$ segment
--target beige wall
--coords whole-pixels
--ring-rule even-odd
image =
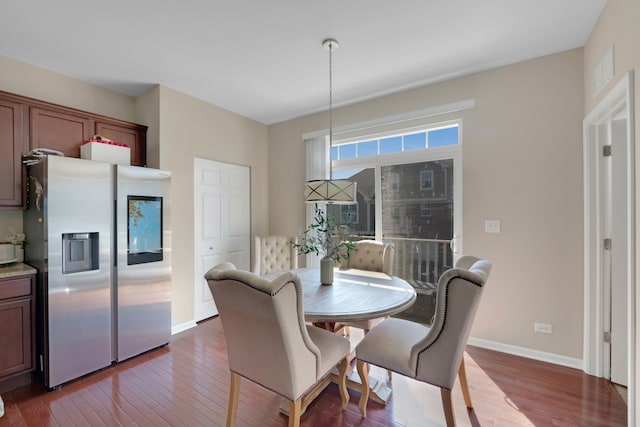
[[[251,225],[253,234],[264,234],[267,230],[267,127],[261,124],[182,94],[166,87],[155,87],[136,98],[123,95],[5,57],[0,56],[0,90],[112,117],[147,125],[148,165],[172,171],[173,183],[172,190],[173,212],[173,305],[172,322],[173,326],[184,324],[193,320],[193,252],[193,158],[198,157],[251,167],[252,205]],[[0,239],[7,235],[9,225],[16,231],[22,231],[22,210],[0,210]]]
[[[585,117],[629,70],[634,73],[635,147],[635,159],[636,195],[640,186],[640,121],[640,3],[636,0],[617,0],[608,1],[584,48],[584,83]],[[607,49],[614,45],[614,65],[615,73],[614,77],[595,98],[592,93],[592,71],[601,60]],[[640,292],[637,285],[640,281],[640,227],[636,226],[636,307],[640,306]],[[636,342],[635,378],[636,390],[640,380],[640,325],[636,320]],[[635,392],[635,406],[636,419],[640,411],[640,393]],[[640,197],[636,197],[636,224],[640,224]],[[636,308],[636,319],[638,317]]]
[[[565,52],[425,87],[334,110],[334,128],[472,98],[477,106],[458,115],[463,118],[463,251],[490,259],[494,267],[472,331],[473,337],[582,359],[583,307],[582,135],[583,101],[582,48]],[[305,177],[305,158],[302,134],[328,127],[326,114],[316,114],[270,126],[269,179],[269,232],[293,235],[304,228],[304,216],[302,187]],[[484,219],[502,219],[502,234],[484,234]],[[550,335],[533,333],[534,321],[553,324],[554,333]]]
[[[159,136],[160,168],[172,171],[172,196],[173,216],[172,227],[173,249],[173,325],[180,325],[193,319],[194,296],[193,291],[195,280],[201,280],[194,277],[194,235],[193,161],[195,157],[251,167],[251,220],[252,234],[266,234],[268,225],[267,206],[268,202],[267,171],[267,127],[261,124],[188,96],[166,87],[160,87],[160,129]]]
[[[148,126],[146,138],[146,151],[147,167],[159,168],[160,160],[159,146],[160,116],[160,88],[157,84],[156,86],[135,98],[135,110],[138,124],[139,122]]]

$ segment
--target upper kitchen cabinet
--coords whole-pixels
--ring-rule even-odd
[[[102,137],[128,145],[130,149],[131,161],[131,165],[146,166],[146,126],[122,123],[110,123],[102,121],[96,121],[95,126],[95,134],[101,135]]]
[[[21,156],[25,142],[24,122],[26,108],[23,104],[0,98],[0,206],[5,207],[21,207],[23,202],[22,195],[22,177]]]
[[[75,114],[67,114],[58,111],[32,107],[30,110],[30,141],[29,146],[31,150],[38,148],[48,148],[63,152],[65,156],[79,158],[80,156],[80,146],[82,142],[88,139],[93,135],[95,127],[95,122],[90,118]]]
[[[23,169],[21,165],[21,155],[37,148],[48,148],[63,152],[66,157],[80,157],[80,146],[82,142],[97,134],[114,141],[126,144],[130,147],[132,165],[146,166],[146,126],[50,103],[6,92],[0,91],[0,208],[19,208],[23,206]]]

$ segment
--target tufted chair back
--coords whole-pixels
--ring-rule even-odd
[[[370,271],[382,272],[389,275],[393,275],[393,260],[395,251],[395,247],[393,243],[383,243],[379,241],[371,240],[363,240],[356,242],[356,248],[350,252],[349,259],[340,261],[340,268],[351,268]]]
[[[303,305],[303,293],[300,279],[289,271],[270,281],[250,272],[237,270],[233,264],[223,263],[209,270],[205,276],[218,310],[225,336],[231,380],[227,425],[234,425],[238,402],[240,377],[248,379],[291,400],[290,425],[299,425],[302,395],[339,363],[339,383],[344,410],[349,400],[346,387],[347,356],[350,352],[350,342],[332,332],[305,324]]]
[[[276,272],[282,272],[298,268],[297,252],[292,245],[294,239],[284,236],[273,235],[262,237],[255,237],[254,252],[254,266],[252,272],[261,276],[267,275]]]

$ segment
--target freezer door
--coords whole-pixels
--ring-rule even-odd
[[[111,309],[112,223],[113,217],[112,168],[110,164],[72,158],[50,156],[47,161],[47,179],[43,184],[45,191],[42,207],[47,213],[42,217],[48,226],[47,241],[48,256],[45,262],[45,270],[48,274],[48,285],[46,289],[47,307],[48,350],[45,356],[48,363],[48,370],[45,374],[47,386],[54,387],[111,364]],[[65,254],[63,236],[87,236],[86,242],[90,242],[89,236],[93,236],[95,248],[86,253],[66,254],[74,259],[93,254],[89,267],[63,269],[63,258]]]
[[[117,197],[116,207],[117,259],[115,271],[116,283],[114,290],[117,309],[116,325],[117,337],[115,356],[116,360],[121,361],[146,351],[168,343],[171,333],[171,242],[170,219],[171,206],[169,194],[171,176],[169,172],[140,167],[116,165],[115,169]]]

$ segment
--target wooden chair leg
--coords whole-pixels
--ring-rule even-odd
[[[463,395],[465,403],[468,408],[472,409],[473,407],[471,399],[467,380],[466,371],[464,360],[464,357],[463,357],[460,364],[458,374]]]
[[[455,421],[452,404],[452,399],[451,390],[441,388],[441,395],[442,401],[445,417],[447,427],[455,427]]]
[[[299,399],[294,402],[291,402],[289,414],[289,420],[288,427],[300,427],[301,407],[301,403],[302,399]]]
[[[361,395],[358,406],[361,412],[363,418],[366,417],[366,407],[368,400],[370,392],[369,375],[369,365],[361,360],[357,360],[356,364],[358,373],[362,384]]]
[[[338,366],[339,374],[339,380],[338,385],[342,401],[342,409],[345,410],[349,402],[349,394],[347,388],[346,382],[346,378],[348,366],[348,362],[347,358],[342,359]]]
[[[230,387],[228,409],[226,427],[234,427],[237,413],[239,396],[240,380],[241,377],[237,374],[231,371],[230,382]]]

